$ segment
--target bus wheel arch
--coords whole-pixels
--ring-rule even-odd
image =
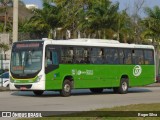
[[[72,90],[74,87],[74,80],[73,76],[69,75],[68,75],[64,77],[63,82],[63,84],[65,80],[69,80],[71,83]]]
[[[61,96],[66,97],[70,96],[72,88],[73,88],[73,77],[71,76],[66,76],[63,81],[62,85],[62,89],[60,91]]]

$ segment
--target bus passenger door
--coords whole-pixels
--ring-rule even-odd
[[[57,46],[49,45],[46,47],[45,56],[45,72],[46,76],[45,79],[46,77],[45,84],[46,90],[60,89],[62,85],[60,78],[60,74],[58,69],[59,67],[59,53],[58,49],[59,50]]]
[[[59,61],[58,52],[56,48],[57,47],[52,46],[48,46],[46,47],[45,58],[45,72],[47,75],[50,71],[51,72],[59,67]]]

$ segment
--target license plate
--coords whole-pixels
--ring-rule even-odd
[[[25,87],[20,87],[20,90],[27,90],[27,88]]]

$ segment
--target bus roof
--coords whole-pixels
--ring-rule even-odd
[[[113,47],[128,48],[139,48],[154,49],[154,46],[152,45],[146,45],[136,44],[120,43],[119,41],[106,39],[107,40],[103,39],[95,39],[83,38],[77,39],[61,40],[56,40],[45,38],[41,39],[43,40],[25,40],[26,43],[28,41],[29,42],[33,41],[31,42],[36,41],[34,42],[39,41],[45,41],[43,42],[47,45],[48,44],[63,45],[79,46],[93,46],[97,47],[95,46],[100,47]]]

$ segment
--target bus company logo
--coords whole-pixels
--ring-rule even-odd
[[[136,65],[133,69],[133,74],[134,76],[138,76],[142,73],[142,69],[140,65]]]
[[[78,70],[77,75],[81,75],[82,73],[82,71],[80,70]]]
[[[76,75],[76,70],[74,69],[72,69],[72,75]]]

